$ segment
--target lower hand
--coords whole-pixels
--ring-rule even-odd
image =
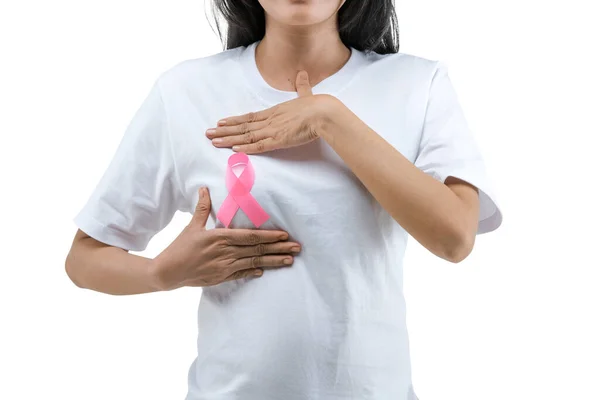
[[[293,262],[293,258],[300,250],[300,244],[287,241],[288,235],[285,231],[240,229],[206,229],[206,224],[211,208],[211,200],[207,189],[199,189],[199,200],[191,221],[172,244],[168,247],[153,260],[150,272],[158,290],[170,290],[185,286],[211,286],[227,281],[249,277],[260,277],[263,273],[263,268],[277,268],[290,266]]]
[[[252,112],[244,115],[228,117],[218,122],[218,127],[207,130],[206,135],[212,142],[215,147],[224,148],[231,148],[235,151],[253,154],[298,146],[308,143],[319,138],[318,128],[323,114],[329,106],[331,96],[325,95],[313,95],[306,71],[299,71],[296,80],[296,87],[299,97],[259,112]]]

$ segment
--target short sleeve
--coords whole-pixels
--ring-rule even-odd
[[[158,79],[130,122],[110,163],[88,200],[73,220],[81,230],[98,241],[127,250],[140,251],[145,250],[151,238],[168,224],[172,219],[179,206],[181,199],[168,129],[168,124]]]
[[[470,131],[462,109],[458,101],[457,95],[448,75],[448,69],[445,63],[438,61],[430,86],[421,139],[415,165],[420,169],[443,183],[451,176],[467,182],[478,188],[479,193],[480,209],[478,229],[479,234],[492,231],[499,227],[502,221],[502,214],[498,206],[493,187],[490,183],[486,171],[485,164],[475,139]]]

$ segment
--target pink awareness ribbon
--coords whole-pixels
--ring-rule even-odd
[[[243,211],[257,228],[268,220],[269,216],[250,193],[250,191],[254,184],[255,178],[254,170],[247,154],[239,152],[229,156],[226,174],[226,186],[229,193],[217,213],[217,217],[227,229],[239,208]],[[233,168],[239,165],[245,166],[239,177],[234,173]]]

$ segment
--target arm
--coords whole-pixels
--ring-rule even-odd
[[[285,231],[273,230],[229,229],[205,229],[211,208],[210,196],[207,189],[199,191],[199,198],[196,209],[190,222],[172,243],[154,259],[150,259],[130,254],[127,250],[101,242],[78,230],[65,263],[66,271],[69,277],[77,286],[109,294],[117,295],[138,294],[166,290],[172,290],[183,286],[202,287],[215,285],[225,281],[262,276],[264,268],[272,269],[291,266],[295,255],[300,251],[300,244],[286,241],[289,236]]]
[[[69,277],[78,287],[85,288],[109,294],[118,295],[137,294],[153,292],[159,289],[154,285],[151,272],[152,259],[134,255],[123,249],[105,244],[90,237],[82,231],[78,230],[73,241],[71,248],[65,262],[65,268]]]
[[[475,141],[470,132],[444,64],[437,64],[431,83],[418,154],[414,164],[363,122],[337,98],[327,95],[313,95],[307,75],[303,70],[298,73],[296,84],[299,97],[265,110],[226,118],[218,122],[218,127],[208,130],[206,134],[216,147],[230,147],[234,150],[254,154],[302,145],[318,138],[324,139],[342,159],[388,213],[419,242],[436,255],[452,262],[462,261],[472,250],[476,234],[493,231],[501,224],[502,214],[496,204],[486,180],[484,163]]]
[[[449,179],[443,184],[420,170],[391,145],[363,122],[350,110],[334,97],[325,95],[321,97],[323,113],[317,125],[317,134],[324,139],[343,160],[381,205],[406,231],[431,252],[451,262],[461,262],[472,250],[477,229],[479,208],[477,189],[467,183],[454,178]]]

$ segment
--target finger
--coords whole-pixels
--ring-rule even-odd
[[[264,256],[258,256],[242,258],[234,261],[230,266],[233,272],[243,270],[261,268],[276,268],[287,267],[293,264],[294,260],[292,256],[278,255],[268,255]]]
[[[224,281],[228,281],[240,279],[245,278],[254,278],[259,277],[263,275],[263,270],[260,268],[253,268],[255,269],[250,269],[237,271],[232,274],[225,279]]]
[[[196,206],[194,213],[192,217],[192,222],[198,224],[203,227],[205,227],[211,210],[211,201],[209,192],[207,187],[203,187],[198,189],[199,199]]]
[[[244,134],[213,139],[212,142],[215,147],[224,148],[230,148],[237,145],[249,145],[268,138],[270,134],[264,130],[258,130],[256,131],[250,131]]]
[[[262,243],[275,243],[275,242],[288,240],[289,235],[284,231],[272,230],[240,229],[218,228],[213,230],[216,235],[227,242],[229,245],[240,246],[245,246],[256,245]]]
[[[248,123],[252,123],[264,120],[266,120],[270,114],[270,109],[266,109],[258,112],[252,112],[238,116],[234,116],[225,118],[219,121],[217,125],[220,126],[228,126],[237,125],[241,124],[245,122]]]
[[[256,142],[251,144],[247,144],[233,145],[232,150],[236,152],[243,152],[247,154],[258,154],[263,153],[268,151],[272,151],[278,148],[276,145],[276,140],[270,137],[259,140]]]
[[[296,79],[296,89],[298,93],[299,97],[303,97],[312,95],[312,89],[309,80],[308,73],[302,70],[298,72]]]
[[[268,125],[266,119],[265,121],[251,122],[253,123],[244,122],[240,124],[236,125],[219,126],[215,128],[208,129],[206,132],[206,136],[211,139],[216,138],[220,138],[230,136],[235,136],[244,134],[251,131],[255,131],[260,129]]]
[[[234,252],[233,255],[237,258],[242,258],[266,255],[294,255],[300,253],[301,247],[298,243],[292,242],[277,242],[275,243],[264,244],[262,243],[257,245],[247,246],[237,246],[233,247]]]

